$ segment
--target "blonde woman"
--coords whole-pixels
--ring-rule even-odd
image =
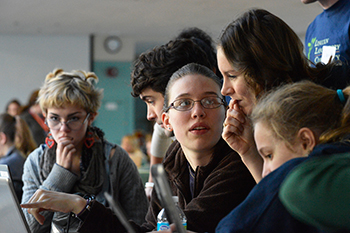
[[[78,71],[67,73],[60,69],[48,74],[38,96],[38,101],[45,117],[47,126],[51,129],[45,143],[30,154],[24,166],[23,182],[24,181],[22,202],[28,202],[33,195],[38,189],[42,189],[68,193],[77,193],[87,199],[86,203],[87,209],[91,199],[95,199],[101,203],[106,204],[103,194],[107,190],[113,197],[121,203],[126,212],[127,216],[137,222],[142,222],[147,211],[148,203],[139,174],[135,165],[124,150],[120,147],[107,141],[101,129],[91,126],[101,105],[102,93],[94,84],[99,80],[95,74]],[[82,211],[75,219],[70,214],[47,212],[42,213],[43,221],[40,225],[30,213],[37,211],[35,208],[24,212],[32,232],[60,232],[75,231],[87,212]]]

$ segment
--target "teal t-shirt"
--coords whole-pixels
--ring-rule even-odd
[[[298,219],[321,229],[333,231],[344,229],[350,230],[350,153],[338,154],[313,158],[303,163],[294,169],[288,176],[283,183],[280,190],[279,195],[281,201],[286,208],[292,215]]]

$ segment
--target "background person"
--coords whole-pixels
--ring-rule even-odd
[[[39,91],[39,88],[38,90],[34,90],[31,94],[27,104],[21,108],[20,117],[25,120],[29,127],[34,138],[34,139],[38,146],[41,144],[45,143],[45,139],[49,130],[48,126],[45,124],[45,120],[43,114],[39,105],[37,102],[38,95]]]
[[[346,64],[349,64],[350,60],[350,1],[346,0],[318,0],[319,4],[323,7],[323,12],[317,16],[314,20],[308,27],[306,32],[305,41],[306,53],[309,60],[315,64],[321,62],[321,58],[327,53],[327,49],[323,46],[330,46],[335,48],[335,52],[331,54],[335,60],[341,61]],[[302,3],[307,4],[317,1],[317,0],[301,0]],[[328,59],[326,59],[328,63]]]
[[[345,229],[350,230],[349,215],[349,208],[344,208],[350,205],[349,200],[349,183],[350,171],[349,167],[350,161],[350,155],[348,151],[347,153],[325,155],[310,160],[303,163],[291,171],[282,184],[280,189],[279,196],[282,203],[289,212],[297,219],[308,224],[312,225],[325,231],[334,232],[338,232]]]
[[[135,135],[125,135],[122,139],[121,143],[121,147],[126,151],[137,167],[138,168],[140,168],[142,166],[146,156],[141,150],[139,145],[138,140]]]
[[[16,131],[15,142],[16,148],[22,152],[25,157],[26,158],[27,158],[29,154],[37,148],[36,142],[35,142],[29,127],[25,121],[20,117],[15,117],[16,119]]]
[[[147,162],[149,165],[151,154],[151,147],[152,139],[152,135],[153,134],[149,133],[145,135],[145,144],[146,150]]]
[[[20,102],[16,99],[13,99],[9,101],[6,106],[5,111],[7,113],[11,115],[12,116],[14,116],[19,115],[21,107],[21,106]]]
[[[25,122],[19,117],[14,117],[6,113],[0,114],[0,164],[4,164],[8,165],[12,179],[13,184],[19,203],[21,200],[23,191],[22,190],[23,184],[22,179],[23,171],[23,167],[25,160],[29,153],[35,149],[36,145],[31,134],[29,129]]]
[[[199,46],[201,47],[206,54],[209,61],[211,65],[211,68],[216,74],[219,78],[222,78],[221,74],[218,69],[216,55],[216,49],[214,45],[214,41],[213,40],[209,34],[203,30],[197,27],[189,27],[184,29],[179,33],[175,39],[190,39]]]

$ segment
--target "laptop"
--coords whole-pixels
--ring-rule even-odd
[[[0,233],[31,233],[27,222],[18,201],[13,185],[10,172],[7,165],[0,164],[0,227]]]
[[[154,183],[155,183],[157,195],[165,211],[170,224],[174,223],[176,227],[176,231],[180,233],[186,233],[186,231],[178,214],[176,208],[175,204],[172,198],[172,194],[168,178],[166,173],[162,164],[156,164],[151,167],[151,172]]]
[[[126,216],[124,211],[119,203],[113,199],[113,198],[109,193],[105,192],[104,195],[108,203],[112,209],[114,213],[115,213],[119,220],[123,225],[126,229],[128,233],[136,233],[136,231],[130,223]]]
[[[176,207],[172,198],[172,195],[168,179],[162,164],[154,164],[151,169],[152,177],[154,181],[156,187],[156,191],[159,199],[163,207],[164,207],[170,223],[175,223],[177,232],[182,233],[186,233],[186,231],[182,224],[179,215],[177,214]],[[119,203],[115,201],[109,193],[105,192],[104,195],[107,201],[118,218],[123,225],[127,230],[127,232],[132,233],[137,233],[133,227],[128,220],[124,212],[124,211]]]

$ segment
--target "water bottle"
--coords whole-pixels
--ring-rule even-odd
[[[166,214],[164,207],[159,213],[157,217],[157,231],[165,230],[170,229],[170,227]],[[172,198],[175,204],[176,208],[177,211],[179,215],[183,225],[186,230],[187,228],[187,219],[183,211],[178,205],[178,198],[177,196],[173,196]]]

